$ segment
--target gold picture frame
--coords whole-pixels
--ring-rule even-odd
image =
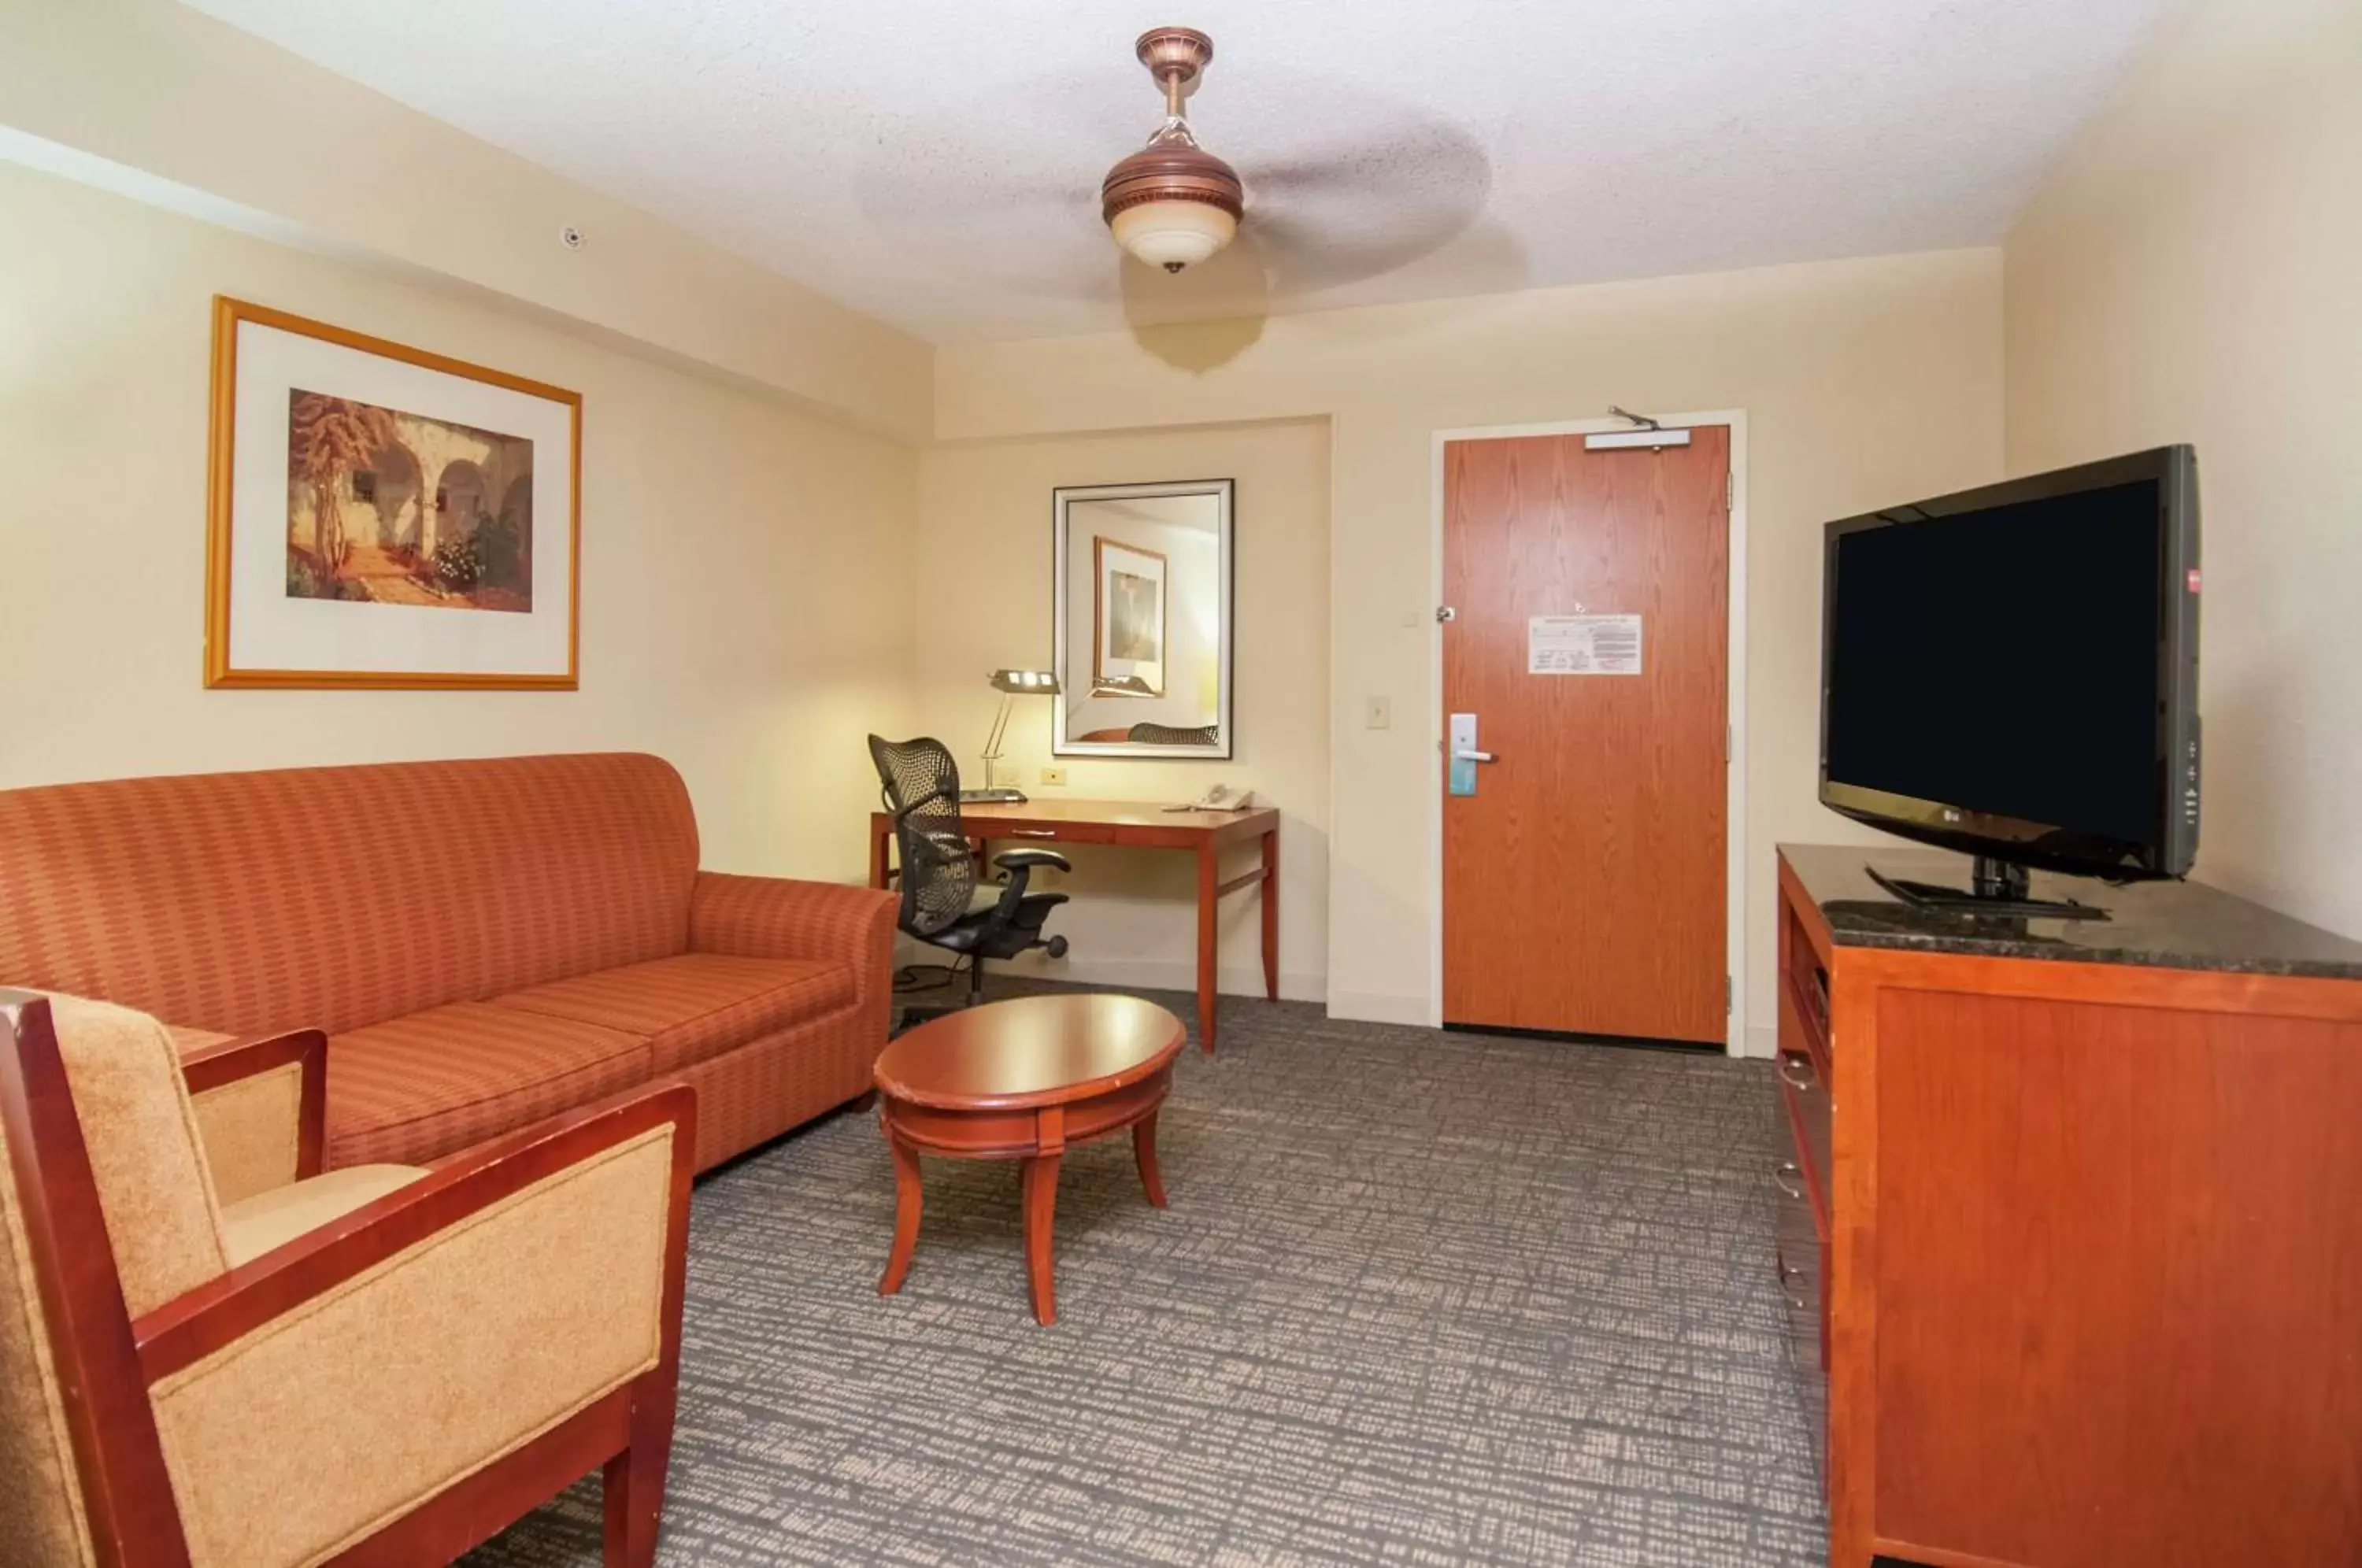
[[[213,313],[204,678],[206,688],[497,690],[579,690],[581,396],[568,390],[227,296],[215,296]],[[322,519],[373,506],[382,526],[400,529],[399,506],[411,507],[411,531],[369,546],[374,575],[347,576],[350,549],[338,521],[333,552],[316,532],[311,552],[294,544],[296,444],[307,411],[324,408],[383,436],[387,451],[406,460],[400,501],[380,501],[378,473],[354,469],[348,436],[310,479]],[[426,469],[410,452],[412,432],[464,453],[505,455],[517,472],[488,512],[478,505],[490,488],[483,469],[466,455]],[[562,507],[535,513],[535,480],[562,477]],[[557,435],[566,449],[558,465],[537,462],[535,448]],[[286,423],[268,436],[251,427],[265,412],[285,409]],[[444,521],[455,502],[442,476],[463,481],[460,519]],[[334,391],[308,390],[290,377],[296,367]],[[486,561],[492,540],[501,543],[499,579]],[[240,406],[248,425],[241,470]],[[551,590],[563,587],[561,630]],[[241,381],[241,341],[251,374]]]

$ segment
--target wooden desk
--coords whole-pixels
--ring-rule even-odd
[[[1197,988],[1201,1048],[1210,1054],[1216,1046],[1218,908],[1224,895],[1261,883],[1262,955],[1267,998],[1278,997],[1278,811],[1265,806],[1242,812],[1167,811],[1153,803],[1082,801],[1037,801],[1021,804],[962,804],[962,825],[981,854],[991,840],[1111,845],[1192,852],[1197,861]],[[870,817],[870,886],[887,889],[893,832],[891,814],[876,811]],[[1225,846],[1252,839],[1260,840],[1260,866],[1226,880],[1220,878],[1219,858]]]

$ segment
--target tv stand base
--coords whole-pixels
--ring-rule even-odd
[[[1914,907],[2005,918],[2037,918],[2104,921],[2111,918],[2105,910],[2070,900],[2040,900],[2030,897],[2030,878],[2025,867],[1981,856],[1973,857],[1970,889],[1888,877],[1873,867],[1864,867],[1871,878],[1898,900]]]

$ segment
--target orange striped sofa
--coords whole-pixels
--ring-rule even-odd
[[[0,982],[106,999],[166,1020],[185,1055],[240,1035],[315,1026],[327,1032],[327,1165],[419,1164],[636,1085],[676,1079],[699,1090],[697,1165],[705,1169],[867,1091],[890,1009],[894,900],[864,888],[704,872],[691,804],[679,774],[656,756],[609,753],[153,778],[0,791]]]

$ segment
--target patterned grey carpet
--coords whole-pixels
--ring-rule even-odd
[[[842,1114],[759,1152],[701,1183],[694,1203],[681,1403],[660,1561],[669,1564],[1303,1564],[1801,1565],[1824,1561],[1824,1516],[1785,1353],[1767,1171],[1780,1155],[1769,1066],[1719,1058],[1327,1021],[1317,1006],[1225,999],[1220,1055],[1186,1055],[1159,1130],[1170,1209],[1147,1205],[1121,1137],[1069,1152],[1057,1203],[1058,1324],[1040,1329],[1027,1314],[1014,1165],[930,1160],[917,1260],[899,1297],[874,1294],[891,1230],[893,1178],[873,1120]],[[599,1498],[593,1479],[468,1557],[470,1568],[596,1564]],[[1155,997],[1187,1019],[1187,998]]]

